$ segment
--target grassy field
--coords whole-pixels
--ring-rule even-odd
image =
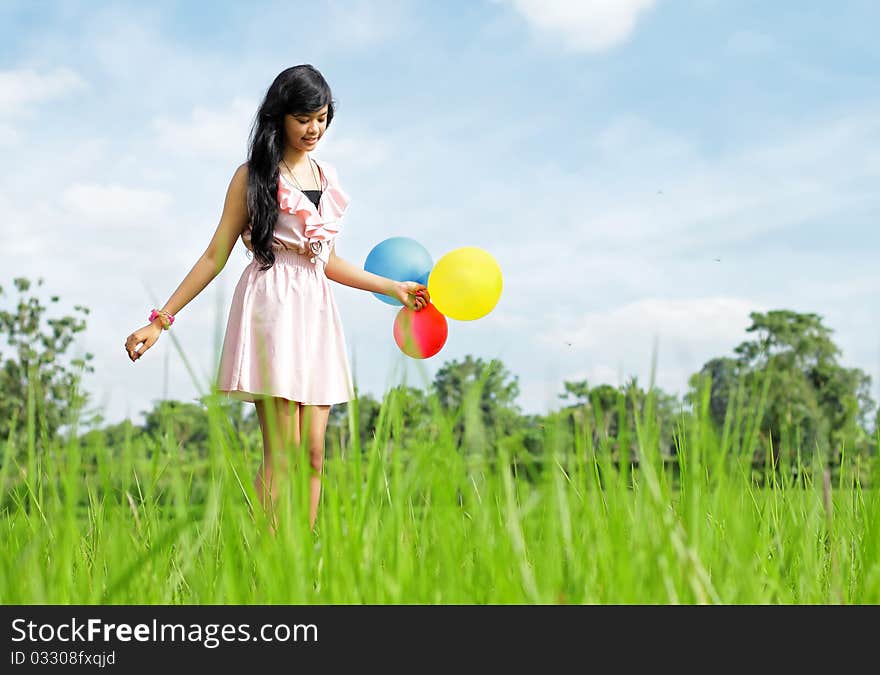
[[[373,444],[329,457],[325,463],[322,500],[315,533],[307,527],[307,473],[295,467],[282,499],[278,535],[271,537],[252,485],[262,448],[242,446],[218,407],[209,406],[213,439],[209,457],[193,458],[169,436],[152,446],[140,441],[117,448],[69,446],[37,453],[32,425],[4,444],[0,483],[0,603],[202,604],[405,603],[880,603],[880,479],[846,456],[833,481],[820,463],[804,467],[807,479],[794,484],[784,469],[763,484],[754,482],[751,467],[733,457],[699,414],[680,428],[676,472],[663,467],[656,430],[649,424],[637,428],[641,460],[637,469],[613,464],[605,448],[592,446],[590,430],[580,430],[573,445],[559,442],[559,429],[546,429],[546,453],[529,474],[503,451],[486,453],[456,447],[448,420],[437,411],[437,439],[406,448],[394,440],[401,413],[392,403],[383,408]]]

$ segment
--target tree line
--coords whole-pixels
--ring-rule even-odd
[[[621,386],[583,381],[562,381],[558,409],[541,415],[524,414],[517,404],[519,381],[499,360],[472,357],[444,362],[427,390],[400,385],[377,397],[358,391],[356,401],[332,407],[327,436],[327,453],[356,451],[368,447],[381,424],[391,424],[388,434],[401,446],[434,441],[441,434],[450,434],[463,452],[490,455],[503,447],[509,456],[527,461],[542,458],[549,443],[575,444],[574,435],[587,433],[594,447],[603,447],[617,461],[638,462],[637,422],[650,415],[658,430],[661,453],[671,458],[676,455],[678,429],[699,409],[728,438],[734,451],[761,457],[769,446],[775,460],[820,456],[829,463],[839,462],[842,454],[876,458],[879,416],[870,393],[871,378],[858,368],[845,368],[839,361],[841,353],[819,315],[782,309],[752,314],[746,337],[729,355],[712,358],[690,377],[686,393],[680,398],[655,387],[647,392],[634,377]],[[76,435],[82,442],[99,443],[110,449],[139,436],[156,438],[170,430],[174,439],[195,456],[206,455],[211,438],[207,395],[196,402],[158,401],[138,425],[129,420],[107,425],[100,411],[89,408],[90,394],[79,387],[83,374],[94,371],[91,353],[79,359],[64,358],[76,335],[85,329],[89,309],[76,304],[77,316],[49,318],[29,279],[17,278],[12,282],[19,296],[11,302],[0,285],[0,389],[0,437],[4,442],[33,428],[35,446],[43,448]],[[218,402],[232,431],[249,447],[261,448],[260,430],[252,405],[222,398]]]

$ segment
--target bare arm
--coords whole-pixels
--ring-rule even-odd
[[[227,193],[221,218],[213,237],[207,248],[169,299],[162,308],[174,315],[190,302],[194,298],[222,271],[235,244],[248,221],[247,204],[247,164],[242,164],[236,171],[231,180]],[[162,325],[158,317],[153,323]]]
[[[166,303],[162,309],[174,315],[202,291],[222,270],[237,239],[248,222],[247,205],[247,164],[241,164],[233,176],[228,189],[220,222],[212,239],[207,248]],[[136,362],[157,340],[163,331],[161,318],[157,317],[150,323],[126,337],[124,345],[131,361]]]
[[[379,293],[394,297],[394,281],[359,268],[337,256],[333,247],[330,252],[330,256],[325,271],[327,278],[347,286],[362,290]]]
[[[396,299],[413,309],[420,310],[425,306],[429,300],[426,287],[416,282],[407,281],[401,282],[377,275],[359,268],[336,255],[334,246],[331,250],[327,265],[325,267],[325,274],[327,278],[347,286],[358,289],[383,294]]]

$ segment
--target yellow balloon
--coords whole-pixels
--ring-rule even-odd
[[[427,284],[431,301],[440,313],[453,319],[465,321],[478,319],[491,312],[500,298],[502,287],[502,276],[500,267],[492,255],[481,249],[474,247],[462,247],[449,252],[438,260],[432,269]]]

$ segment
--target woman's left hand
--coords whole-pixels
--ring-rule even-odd
[[[408,308],[418,311],[427,306],[430,301],[430,297],[426,286],[417,282],[408,281],[394,283],[392,296],[403,303]]]

